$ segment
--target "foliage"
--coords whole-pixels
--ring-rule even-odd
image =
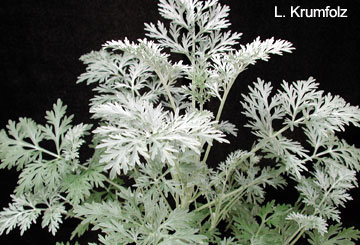
[[[340,97],[318,90],[318,85],[312,77],[291,83],[283,82],[280,89],[273,91],[272,85],[259,78],[244,96],[241,104],[248,121],[246,125],[257,138],[251,149],[234,151],[214,169],[208,166],[208,157],[214,142],[227,143],[226,135],[238,135],[236,126],[220,119],[228,94],[238,75],[259,60],[267,61],[272,54],[281,55],[294,49],[289,41],[270,39],[262,41],[258,37],[251,43],[235,48],[242,34],[223,31],[230,25],[227,19],[229,8],[219,4],[217,0],[159,0],[159,11],[167,23],[145,24],[148,39],[113,41],[107,42],[100,51],[94,51],[80,58],[88,67],[77,81],[95,85],[96,94],[90,103],[90,109],[97,126],[91,131],[93,156],[85,161],[80,158],[85,139],[93,126],[85,124],[71,125],[73,116],[66,116],[66,108],[59,99],[50,111],[46,112],[46,125],[40,125],[28,118],[20,118],[18,122],[9,121],[7,128],[0,131],[0,167],[19,170],[19,180],[10,204],[0,212],[0,234],[8,233],[16,227],[23,233],[42,216],[42,226],[54,235],[67,216],[81,221],[70,239],[81,236],[90,230],[97,230],[99,244],[265,244],[294,244],[304,235],[311,244],[354,244],[360,233],[353,228],[342,228],[340,224],[340,211],[351,198],[349,191],[357,186],[356,174],[359,170],[360,151],[338,136],[349,125],[360,126],[360,108],[348,104]],[[266,194],[269,188],[284,189],[291,180],[299,194],[298,202],[286,204],[270,199]],[[220,104],[215,113],[205,109],[212,100]],[[174,62],[170,53],[181,54],[185,60]],[[305,140],[299,141],[293,137],[292,131],[300,132]]]

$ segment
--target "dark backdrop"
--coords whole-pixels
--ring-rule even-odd
[[[61,98],[69,107],[68,112],[75,115],[75,123],[89,122],[88,102],[92,95],[91,89],[84,84],[76,85],[75,81],[85,68],[78,59],[81,55],[100,48],[102,44],[109,40],[117,40],[127,37],[131,40],[144,37],[143,22],[155,22],[159,19],[156,0],[65,0],[59,1],[43,0],[31,1],[8,0],[1,3],[0,10],[0,60],[1,64],[0,79],[1,102],[0,107],[0,128],[4,128],[8,119],[16,120],[21,116],[30,117],[40,123],[44,122],[44,112],[50,108],[57,98]],[[321,1],[310,3],[298,0],[267,1],[253,0],[221,0],[220,3],[229,5],[231,9],[230,15],[231,31],[243,32],[242,44],[250,42],[258,36],[264,39],[274,37],[291,41],[297,49],[291,54],[287,54],[282,57],[273,56],[269,62],[260,62],[240,75],[234,86],[223,114],[223,119],[230,120],[238,126],[240,130],[238,138],[230,138],[233,144],[225,146],[218,151],[213,151],[210,157],[214,165],[225,158],[228,153],[239,148],[249,149],[253,138],[248,130],[243,128],[244,120],[240,113],[240,94],[247,91],[247,87],[258,77],[273,82],[275,87],[283,80],[292,81],[314,76],[320,84],[321,89],[340,95],[347,101],[355,105],[360,105],[360,91],[359,46],[360,41],[359,26],[360,0]],[[25,244],[53,244],[57,240],[66,240],[74,226],[71,222],[66,221],[55,238],[41,229],[39,224],[20,237],[17,229],[8,236],[0,236],[0,244],[20,243]],[[338,6],[348,9],[348,18],[274,18],[274,8],[277,5],[280,12],[286,12],[292,6],[315,8],[334,7]],[[13,189],[16,183],[16,171],[1,170],[0,174],[2,190],[0,202],[1,207],[7,206]],[[360,205],[359,190],[352,191],[355,200],[348,203],[348,209],[344,211],[343,220],[346,226],[355,226],[360,229],[359,216],[356,210]],[[360,130],[352,127],[343,135],[350,142],[360,147]],[[278,196],[285,200],[289,199],[287,194]]]

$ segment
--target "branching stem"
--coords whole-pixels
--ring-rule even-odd
[[[243,67],[241,70],[240,68],[237,74],[236,74],[232,80],[227,86],[225,90],[219,106],[215,120],[218,122],[219,121],[225,104],[229,93],[233,85],[236,80],[237,76],[245,69]],[[205,164],[208,158],[212,145],[213,144],[208,144],[206,150],[202,163]]]
[[[44,153],[53,157],[57,159],[62,159],[62,156],[60,155],[47,150],[39,146],[36,146],[32,144],[25,142],[21,141],[22,146],[34,149]],[[116,183],[108,178],[106,176],[105,181],[108,183],[112,185],[118,189],[119,190],[121,190],[121,186]],[[88,168],[80,164],[76,163],[73,163],[78,167],[86,171]]]
[[[156,69],[155,68],[155,72],[158,76],[160,80],[163,85],[168,97],[172,108],[175,113],[176,109],[176,106],[172,95],[171,94],[170,89],[169,91],[169,87],[166,82],[166,81],[161,72],[160,72]]]

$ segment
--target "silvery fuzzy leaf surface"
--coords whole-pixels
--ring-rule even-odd
[[[16,227],[20,227],[20,234],[22,234],[29,229],[31,224],[36,222],[36,220],[42,211],[38,209],[34,206],[38,203],[37,202],[28,198],[24,195],[20,197],[16,197],[15,195],[12,195],[13,203],[9,204],[9,208],[4,208],[0,213],[0,234],[2,234],[6,231],[7,235],[10,231]]]
[[[302,196],[302,202],[313,209],[315,213],[326,219],[331,219],[340,223],[340,214],[339,207],[344,207],[346,202],[353,199],[347,192],[357,186],[356,172],[338,164],[330,159],[328,159],[328,166],[324,167],[317,167],[314,172],[312,178],[303,179],[296,188]]]
[[[319,85],[311,78],[291,83],[283,82],[279,91],[273,91],[272,85],[259,78],[242,100],[243,113],[249,120],[246,125],[258,139],[248,150],[238,150],[232,153],[214,169],[208,166],[212,159],[208,159],[213,142],[228,143],[225,134],[237,135],[237,126],[220,118],[228,95],[239,74],[260,60],[268,61],[271,55],[282,55],[295,49],[290,42],[273,38],[262,40],[258,37],[251,43],[238,45],[242,34],[225,30],[231,24],[227,18],[230,10],[228,6],[219,4],[219,0],[158,0],[159,13],[167,21],[145,24],[146,38],[133,42],[127,39],[106,42],[101,50],[84,55],[80,59],[87,67],[85,72],[78,77],[78,83],[84,82],[95,87],[96,96],[90,101],[90,111],[99,122],[93,132],[93,156],[83,164],[79,153],[91,126],[83,123],[71,126],[72,116],[66,116],[66,107],[59,99],[46,114],[46,125],[39,125],[31,119],[22,118],[17,122],[10,121],[6,130],[0,130],[0,168],[16,168],[21,171],[13,202],[0,213],[0,234],[19,227],[22,234],[42,214],[41,225],[54,235],[63,221],[64,215],[82,220],[71,236],[82,236],[90,227],[98,232],[98,243],[107,245],[122,244],[242,244],[262,245],[294,244],[304,233],[312,244],[350,244],[359,237],[359,232],[353,229],[342,229],[338,226],[328,226],[328,220],[340,222],[340,210],[351,198],[349,191],[357,186],[356,174],[359,169],[360,150],[340,138],[338,133],[350,125],[360,127],[360,109],[349,104],[341,98],[318,90]],[[296,203],[289,205],[266,201],[269,188],[284,188],[289,180],[294,181],[300,197]],[[213,97],[219,99],[216,117],[204,108],[214,108],[210,103]],[[307,142],[298,139],[299,131]],[[226,229],[220,229],[222,224],[226,224]]]
[[[101,158],[101,162],[108,163],[105,168],[111,170],[111,176],[114,177],[122,171],[126,172],[134,168],[135,164],[140,165],[142,157],[150,160],[158,159],[162,162],[173,165],[178,153],[190,150],[200,155],[200,148],[203,142],[211,143],[214,139],[220,142],[227,142],[224,138],[223,133],[215,128],[215,121],[212,121],[212,117],[211,113],[205,111],[201,112],[189,112],[184,115],[180,115],[178,111],[174,113],[164,111],[161,106],[154,107],[146,101],[130,99],[124,100],[122,105],[117,103],[113,104],[108,103],[92,110],[95,116],[105,120],[108,124],[97,128],[94,132],[105,137],[97,147],[106,149]]]
[[[328,225],[324,219],[320,217],[312,215],[305,215],[300,213],[296,213],[294,212],[289,214],[286,218],[287,220],[291,220],[296,222],[299,226],[306,230],[310,230],[314,229],[318,231],[319,233],[323,235],[327,233],[327,229]]]
[[[11,195],[12,203],[10,203],[8,208],[4,208],[0,213],[0,235],[4,232],[8,233],[16,227],[19,227],[22,234],[30,228],[31,224],[36,223],[39,216],[43,213],[42,222],[42,228],[48,227],[49,232],[51,232],[54,236],[60,226],[58,225],[62,223],[62,217],[66,212],[64,204],[60,200],[57,194],[51,193],[43,190],[35,194],[30,193],[18,195]],[[45,208],[41,207],[41,208],[37,206],[40,205],[45,206]]]

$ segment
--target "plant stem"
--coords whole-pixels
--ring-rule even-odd
[[[57,159],[62,159],[62,156],[58,154],[56,154],[41,147],[37,146],[31,144],[26,142],[22,142],[22,144],[24,147],[28,147],[42,152],[51,156]],[[105,177],[105,181],[110,184],[117,188],[119,190],[121,190],[121,186],[117,184],[111,180],[109,178]],[[88,168],[80,164],[76,163],[75,163],[78,167],[86,171]]]
[[[219,216],[221,217],[222,210],[221,212],[220,210],[221,206],[223,202],[223,198],[220,198],[219,203],[216,205],[215,212],[214,224],[211,225],[211,227],[216,227],[218,219],[219,220],[221,220],[217,217]],[[224,195],[227,181],[228,181],[228,178],[232,170],[233,169],[229,169],[224,173],[226,174],[225,181],[223,183],[223,187],[221,193],[221,195]]]
[[[294,243],[299,239],[302,234],[302,233],[301,231],[300,236],[298,235],[301,230],[302,232],[303,228],[301,225],[298,229],[298,230],[295,231],[292,236],[288,239],[287,240],[285,243],[285,245],[291,244],[290,245],[296,244]]]
[[[252,182],[244,186],[239,187],[239,188],[228,193],[222,196],[221,198],[226,199],[229,197],[233,196],[253,185],[260,181],[257,179]],[[199,211],[218,202],[218,200],[214,200],[210,202],[209,202],[194,210],[195,212],[198,211]]]
[[[241,192],[237,193],[233,199],[228,202],[224,208],[223,207],[217,218],[217,223],[214,225],[217,225],[223,218],[227,213],[239,199],[243,196],[244,192]]]
[[[56,158],[57,159],[61,159],[61,156],[58,154],[56,154],[45,149],[39,146],[34,145],[23,141],[21,141],[21,145],[25,147],[32,148],[32,149],[40,151],[51,156]]]
[[[167,94],[172,108],[174,112],[176,111],[176,107],[175,103],[168,86],[165,79],[162,74],[163,73],[159,72],[156,68],[155,71],[155,72],[158,76],[161,82],[162,83]]]
[[[195,41],[197,37],[195,27],[195,23],[193,23],[193,26],[191,30],[192,34],[192,50],[189,56],[190,57],[191,67],[195,68],[195,59],[196,45],[196,41]],[[191,87],[192,93],[192,106],[194,110],[196,109],[195,92],[196,86],[195,88],[194,81],[190,81],[192,82]]]
[[[317,206],[312,215],[317,215],[319,212],[319,210],[327,198],[328,196],[335,186],[337,186],[340,179],[338,179],[332,184],[328,190],[324,195],[320,202]],[[305,231],[301,226],[290,238],[288,241],[289,242],[291,241],[290,245],[294,245],[296,242],[302,235]],[[297,234],[298,234],[296,237],[294,236]]]
[[[122,187],[113,181],[106,177],[105,178],[105,182],[107,182],[107,183],[112,185],[117,188],[117,189],[121,191],[121,189]],[[87,169],[88,171],[88,168],[80,164],[76,163],[76,165],[86,171]]]
[[[254,237],[257,238],[257,237],[259,234],[259,233],[263,227],[266,222],[266,218],[265,220],[262,219],[261,223],[258,229],[257,228],[257,232],[256,232]]]
[[[220,119],[224,106],[226,102],[227,97],[237,77],[244,69],[245,68],[241,68],[237,73],[232,80],[227,86],[225,90],[219,106],[215,120],[218,122]],[[205,164],[209,155],[212,145],[213,144],[208,144],[207,147],[202,163]]]
[[[158,183],[155,183],[155,186],[158,191],[163,199],[167,206],[169,211],[173,210],[172,209],[171,206],[161,190],[160,189]]]
[[[235,196],[227,205],[220,213],[216,212],[217,217],[217,219],[221,218],[227,211],[228,209],[232,207],[236,200],[241,197],[241,192],[248,188],[249,187],[257,183],[262,179],[258,178],[251,183],[245,186],[241,186],[241,187],[235,190],[224,195],[217,199],[207,203],[202,206],[195,209],[195,211],[199,211],[203,209],[211,206],[217,204],[215,203],[219,202],[220,206],[224,200],[231,196]],[[269,134],[269,138],[274,138],[280,135],[291,127],[290,125],[286,125],[278,131],[277,132],[270,135]],[[244,155],[242,159],[238,161],[241,162],[254,153],[261,149],[261,144],[257,144],[249,153],[249,154]],[[301,123],[301,122],[306,119],[303,117],[296,120],[297,123]],[[220,176],[227,174],[226,171],[220,173]],[[206,162],[207,154],[204,158]],[[221,112],[217,114],[220,117]],[[218,210],[218,206],[217,209],[215,210]]]

